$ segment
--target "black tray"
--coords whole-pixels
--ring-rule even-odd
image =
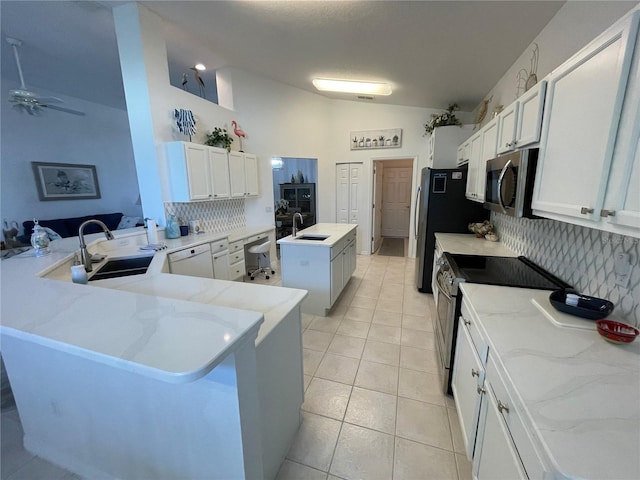
[[[549,299],[553,307],[562,312],[576,316],[593,320],[597,320],[607,317],[614,309],[614,304],[608,300],[582,295],[571,289],[557,290],[551,293]],[[565,304],[567,294],[575,294],[579,296],[577,307]]]

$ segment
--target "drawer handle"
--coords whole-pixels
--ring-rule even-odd
[[[509,407],[508,405],[503,403],[499,400],[498,401],[498,410],[502,413],[504,412],[509,413]]]
[[[602,209],[600,213],[600,216],[603,217],[613,217],[616,215],[616,211],[614,210],[610,210]]]
[[[582,207],[580,211],[580,213],[584,215],[591,214],[594,212],[594,208]]]
[[[479,377],[480,375],[480,374],[479,370],[473,369],[472,367],[471,372],[471,376],[474,377]]]
[[[482,387],[477,387],[477,393],[481,395],[485,393],[486,393],[486,389]]]

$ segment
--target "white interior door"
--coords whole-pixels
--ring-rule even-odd
[[[338,164],[336,167],[336,200],[337,204],[336,219],[337,223],[348,223],[349,219],[349,170],[350,172],[349,164]]]
[[[389,167],[384,170],[382,208],[382,235],[392,237],[408,237],[409,233],[411,198],[411,190],[412,168],[404,167]]]
[[[376,252],[380,246],[382,241],[382,236],[381,232],[382,224],[382,199],[383,185],[384,163],[380,161],[374,161],[373,197],[374,199],[372,210],[372,224],[373,228],[372,235],[372,253]]]

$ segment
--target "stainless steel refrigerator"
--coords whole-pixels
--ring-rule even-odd
[[[489,218],[490,212],[483,208],[483,204],[467,200],[465,196],[467,173],[467,167],[463,166],[456,169],[435,169],[423,168],[421,175],[421,183],[416,196],[416,210],[418,217],[414,225],[417,242],[416,269],[416,285],[419,291],[427,293],[432,293],[431,281],[436,232],[447,233],[469,233],[468,224],[474,222],[481,222]]]

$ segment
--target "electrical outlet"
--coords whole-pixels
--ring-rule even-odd
[[[628,285],[631,274],[632,266],[629,253],[621,253],[616,256],[614,267],[615,279],[615,284],[624,288]]]
[[[269,206],[266,206],[265,208],[265,212],[268,213],[272,213],[273,211],[273,207]]]

